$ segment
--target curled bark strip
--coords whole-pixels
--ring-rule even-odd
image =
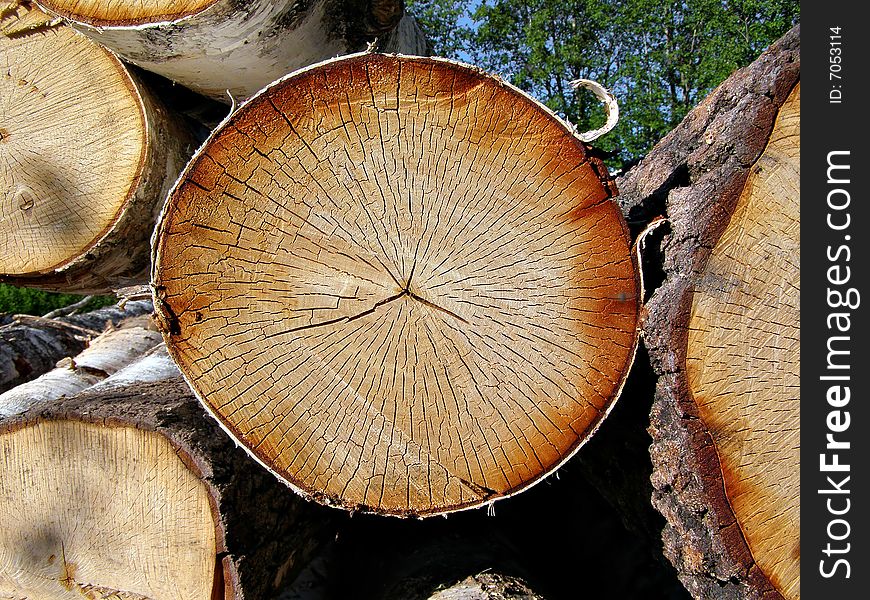
[[[610,131],[617,125],[619,117],[619,110],[617,101],[614,95],[602,85],[595,81],[587,79],[578,79],[570,82],[570,84],[575,90],[581,87],[591,90],[594,94],[603,104],[606,116],[606,123],[600,128],[577,135],[583,142],[590,142],[604,135]]]

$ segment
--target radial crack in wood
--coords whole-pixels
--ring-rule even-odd
[[[194,389],[226,428],[266,466],[300,492],[332,505],[399,515],[428,515],[479,505],[520,491],[557,468],[592,434],[618,395],[636,347],[639,285],[627,231],[604,168],[562,122],[521,92],[474,69],[442,60],[363,54],[299,72],[256,96],[215,132],[180,179],[157,230],[153,283],[169,349]]]
[[[57,290],[106,293],[114,287],[142,281],[147,273],[149,232],[165,195],[193,148],[191,138],[137,82],[125,66],[112,54],[68,27],[61,26],[12,36],[0,35],[0,178],[0,279],[11,283]],[[3,21],[23,20],[35,11],[29,4],[20,6]]]

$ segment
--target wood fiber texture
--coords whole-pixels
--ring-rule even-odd
[[[669,521],[663,535],[665,552],[695,598],[797,598],[799,587],[794,568],[799,556],[795,478],[799,468],[796,428],[797,389],[798,211],[795,111],[799,96],[799,30],[797,26],[746,68],[736,72],[701,103],[634,168],[619,181],[623,208],[630,215],[665,214],[667,233],[661,246],[664,279],[648,302],[643,334],[658,381],[651,416],[654,504]]]
[[[169,350],[207,406],[252,453],[296,489],[329,505],[400,515],[428,515],[474,506],[513,494],[557,468],[595,430],[618,394],[635,351],[639,287],[625,223],[610,197],[614,191],[602,166],[564,124],[520,92],[471,68],[440,60],[366,54],[329,62],[286,79],[248,102],[209,140],[182,177],[166,209],[155,243],[154,288]]]
[[[753,167],[730,222],[711,253],[700,280],[694,286],[686,354],[687,380],[701,417],[710,432],[720,460],[727,495],[756,563],[785,598],[799,598],[800,558],[800,435],[799,327],[800,323],[800,190],[800,83],[782,107],[766,149]]]
[[[210,598],[215,566],[215,526],[205,485],[185,465],[167,439],[157,434],[128,427],[109,427],[73,421],[47,421],[0,434],[0,454],[4,455],[0,491],[3,509],[0,513],[0,597],[46,599],[102,597],[110,591],[123,600],[190,598]]]
[[[15,275],[50,272],[78,258],[105,236],[135,190],[143,167],[146,144],[145,115],[129,75],[117,58],[67,27],[56,27],[35,34],[10,37],[0,35],[0,123],[0,179],[4,197],[0,225],[0,273]]]

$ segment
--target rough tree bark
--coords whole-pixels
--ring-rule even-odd
[[[544,598],[536,593],[522,580],[513,576],[490,572],[485,572],[465,578],[461,581],[438,590],[429,597],[430,600],[544,600]]]
[[[670,522],[664,533],[665,551],[695,598],[799,598],[799,440],[798,436],[799,218],[799,28],[793,29],[750,66],[739,71],[720,86],[620,182],[624,210],[638,218],[662,212],[667,216],[662,252],[663,281],[648,303],[643,333],[658,380],[652,415],[653,502]]]
[[[0,327],[0,393],[39,376],[53,368],[59,360],[75,355],[84,350],[90,340],[96,337],[108,327],[118,326],[123,320],[151,313],[152,305],[150,301],[127,302],[123,309],[114,306],[102,308],[85,314],[51,319],[21,315],[14,316],[11,322]]]
[[[245,99],[269,83],[295,70],[332,57],[362,50],[377,37],[390,34],[404,13],[401,0],[221,0],[163,0],[145,3],[121,0],[102,2],[83,0],[38,0],[48,11],[70,20],[76,28],[135,64],[164,76],[212,98],[226,102]],[[394,50],[408,53],[409,49]]]
[[[67,27],[42,25],[33,27],[39,13],[27,3],[14,3],[3,7],[0,38],[0,54],[4,61],[0,83],[0,185],[3,201],[0,217],[0,281],[52,290],[98,293],[145,280],[149,264],[148,243],[153,224],[168,190],[196,145],[184,126],[161,105],[114,55]]]
[[[39,403],[21,414],[0,418],[0,531],[0,596],[16,598],[116,598],[128,600],[231,599],[264,600],[275,597],[276,591],[290,579],[322,538],[330,521],[312,505],[307,505],[254,463],[226,437],[202,409],[162,347],[78,395]]]
[[[350,509],[401,515],[430,515],[488,503],[524,489],[558,467],[594,432],[618,396],[637,344],[638,280],[625,221],[610,197],[614,192],[603,166],[553,113],[510,86],[473,69],[443,60],[362,54],[320,65],[278,82],[241,107],[206,143],[180,179],[157,229],[153,282],[157,314],[170,350],[193,388],[233,436],[294,489],[321,502]]]
[[[413,56],[432,56],[432,48],[425,34],[415,19],[412,16],[405,14],[393,30],[378,39],[376,46],[377,51],[383,53],[401,54]]]

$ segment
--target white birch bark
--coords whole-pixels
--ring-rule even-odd
[[[72,1],[40,0],[40,5],[53,14],[66,18],[79,30],[131,62],[186,86],[205,95],[228,103],[246,98],[274,80],[300,68],[336,56],[364,49],[367,43],[392,30],[402,16],[402,2],[394,0],[367,1],[355,0],[218,0],[187,14],[175,9],[179,16],[155,15],[130,18],[132,10],[96,11],[85,15]]]

